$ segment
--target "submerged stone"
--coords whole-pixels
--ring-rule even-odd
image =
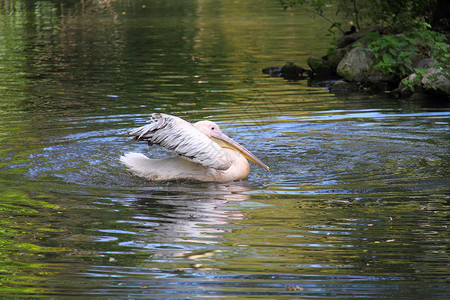
[[[284,66],[280,67],[274,67],[276,66],[270,67],[265,68],[261,71],[265,74],[267,74],[272,77],[283,77],[284,79],[291,80],[297,80],[309,78],[312,74],[311,70],[304,69],[303,67],[299,66],[292,62],[287,62]]]

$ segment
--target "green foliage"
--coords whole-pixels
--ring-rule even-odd
[[[315,14],[321,17],[331,24],[328,30],[330,34],[334,34],[334,29],[337,29],[343,33],[342,24],[334,19],[338,15],[338,11],[334,14],[328,15],[325,13],[325,9],[330,6],[332,1],[326,0],[311,0],[313,1],[305,0],[280,0],[282,6],[285,10],[293,7],[298,5],[302,5],[307,6],[311,13]]]
[[[418,22],[407,31],[400,34],[386,34],[381,36],[377,33],[372,33],[367,35],[362,42],[357,43],[353,46],[360,46],[363,44],[374,51],[375,57],[372,67],[384,74],[395,76],[398,80],[405,78],[402,82],[404,89],[413,92],[416,87],[423,86],[427,89],[437,89],[433,82],[437,81],[439,76],[450,78],[450,46],[445,41],[446,39],[444,35],[430,30],[430,25],[424,22]],[[414,67],[414,62],[424,58],[432,58],[434,62],[433,68],[440,70],[429,75],[426,86],[424,86],[423,81],[424,76],[428,73],[429,69],[419,69]],[[414,75],[406,78],[410,74]]]
[[[412,55],[419,54],[419,48],[417,44],[417,40],[412,37],[403,35],[382,35],[382,36],[368,43],[367,47],[374,50],[375,58],[373,68],[378,69],[381,73],[390,74],[395,74],[399,77],[403,77],[413,72],[413,66]]]
[[[439,13],[438,8],[441,3],[446,0],[345,0],[280,0],[284,9],[299,5],[306,7],[313,13],[322,17],[330,23],[330,30],[336,28],[344,32],[340,23],[335,20],[338,15],[347,19],[359,30],[366,25],[376,25],[397,26],[401,30],[407,28],[413,23],[419,20],[430,23],[434,20],[434,16]],[[324,12],[330,8],[335,11],[326,15]]]
[[[426,72],[426,70],[417,70],[415,74],[412,74],[406,78],[402,80],[403,85],[402,86],[402,92],[408,91],[410,92],[414,92],[416,88],[416,87],[421,86],[422,79]]]
[[[448,68],[439,67],[432,69],[415,69],[415,73],[414,73],[407,77],[403,79],[401,84],[402,92],[408,91],[413,93],[417,87],[422,87],[427,90],[438,90],[437,83],[442,82],[442,78],[450,78],[450,73]]]
[[[445,36],[436,32],[429,30],[429,25],[425,23],[421,22],[410,31],[399,34],[387,34],[379,36],[379,33],[371,33],[365,37],[366,47],[374,50],[375,57],[373,66],[372,67],[385,74],[393,75],[399,79],[406,77],[410,74],[414,73],[417,75],[409,79],[404,81],[408,89],[413,90],[413,87],[418,85],[426,71],[414,68],[413,63],[422,58],[433,58],[435,62],[435,67],[442,69],[441,75],[449,76],[450,54],[449,55],[450,46],[445,41]],[[363,43],[357,43],[356,47]]]
[[[340,24],[335,18],[339,15],[344,17],[359,30],[366,25],[384,25],[387,31],[381,34],[377,32],[367,34],[362,41],[354,44],[354,46],[364,46],[373,50],[374,54],[374,60],[372,68],[396,82],[403,78],[402,85],[405,89],[413,91],[417,87],[423,87],[428,90],[437,89],[436,82],[445,82],[450,76],[450,47],[446,42],[445,36],[431,30],[431,23],[448,25],[448,20],[442,23],[442,15],[446,15],[448,7],[443,0],[309,0],[280,0],[285,9],[297,5],[301,5],[330,23],[329,32],[333,33],[336,28],[345,33]],[[423,58],[433,58],[433,69],[416,69],[414,64]],[[329,50],[329,55],[334,50]]]

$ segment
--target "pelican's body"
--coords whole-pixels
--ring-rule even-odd
[[[214,181],[223,182],[244,179],[249,175],[250,169],[248,159],[268,170],[267,166],[246,149],[222,133],[217,125],[210,121],[201,121],[192,125],[178,117],[156,113],[152,115],[152,123],[133,130],[129,132],[133,139],[148,141],[149,145],[156,144],[161,145],[178,153],[180,156],[164,159],[151,159],[141,153],[128,153],[121,157],[121,162],[135,175],[149,179],[158,181],[183,179],[187,180]]]

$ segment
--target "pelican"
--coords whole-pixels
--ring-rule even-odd
[[[269,171],[269,167],[262,162],[249,151],[226,135],[222,133],[218,125],[210,121],[202,121],[192,124],[178,117],[161,113],[152,113],[150,124],[132,130],[127,134],[133,137],[132,140],[147,141],[149,145],[157,144],[176,152],[180,156],[163,159],[151,159],[142,154],[130,152],[123,155],[120,160],[128,169],[132,173],[138,176],[157,181],[176,180],[180,179],[185,180],[210,181],[223,182],[245,179],[249,175],[250,167],[247,159]]]

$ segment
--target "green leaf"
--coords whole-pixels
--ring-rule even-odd
[[[389,63],[389,64],[393,62],[393,58],[390,54],[386,53],[384,55],[383,53],[383,58],[382,58],[385,63]]]

